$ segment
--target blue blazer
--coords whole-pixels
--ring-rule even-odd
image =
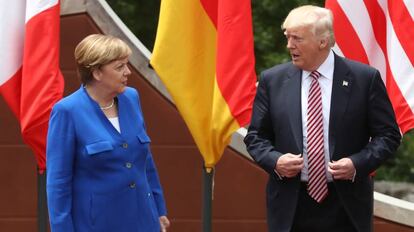
[[[51,230],[59,232],[77,231],[75,232],[105,231],[130,232],[134,231],[151,232],[160,232],[159,217],[167,214],[163,195],[155,165],[149,148],[150,140],[146,132],[137,91],[132,88],[128,88],[121,94],[117,96],[118,104],[118,114],[121,133],[116,130],[100,109],[98,104],[91,98],[82,86],[80,89],[57,103],[53,108],[50,119],[47,143],[47,197]]]

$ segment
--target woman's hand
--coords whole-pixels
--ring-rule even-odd
[[[163,216],[159,217],[159,219],[161,228],[161,232],[166,232],[168,227],[170,226],[170,222],[168,218],[166,216]]]

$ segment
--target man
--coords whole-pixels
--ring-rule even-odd
[[[395,120],[395,115],[379,73],[375,68],[336,56],[330,48],[335,44],[332,25],[332,13],[327,9],[314,6],[302,6],[291,11],[282,25],[286,36],[292,62],[279,65],[265,71],[261,75],[255,100],[251,124],[245,140],[248,151],[261,168],[270,174],[267,189],[267,213],[268,227],[270,232],[309,231],[321,232],[326,231],[372,231],[373,201],[373,182],[370,174],[395,152],[400,143],[401,136]]]

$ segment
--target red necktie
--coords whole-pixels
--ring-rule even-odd
[[[312,79],[311,85],[308,97],[307,126],[307,145],[308,167],[308,194],[319,203],[327,196],[328,192],[326,173],[324,153],[323,123],[322,104],[322,98],[320,86],[318,80],[321,74],[314,70],[310,75]]]

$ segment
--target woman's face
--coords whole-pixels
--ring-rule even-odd
[[[103,89],[107,90],[109,94],[114,94],[116,95],[122,93],[125,89],[127,85],[127,81],[128,77],[131,73],[127,65],[128,61],[128,57],[113,61],[100,67],[100,68],[96,70],[96,75],[95,77],[98,81]]]

